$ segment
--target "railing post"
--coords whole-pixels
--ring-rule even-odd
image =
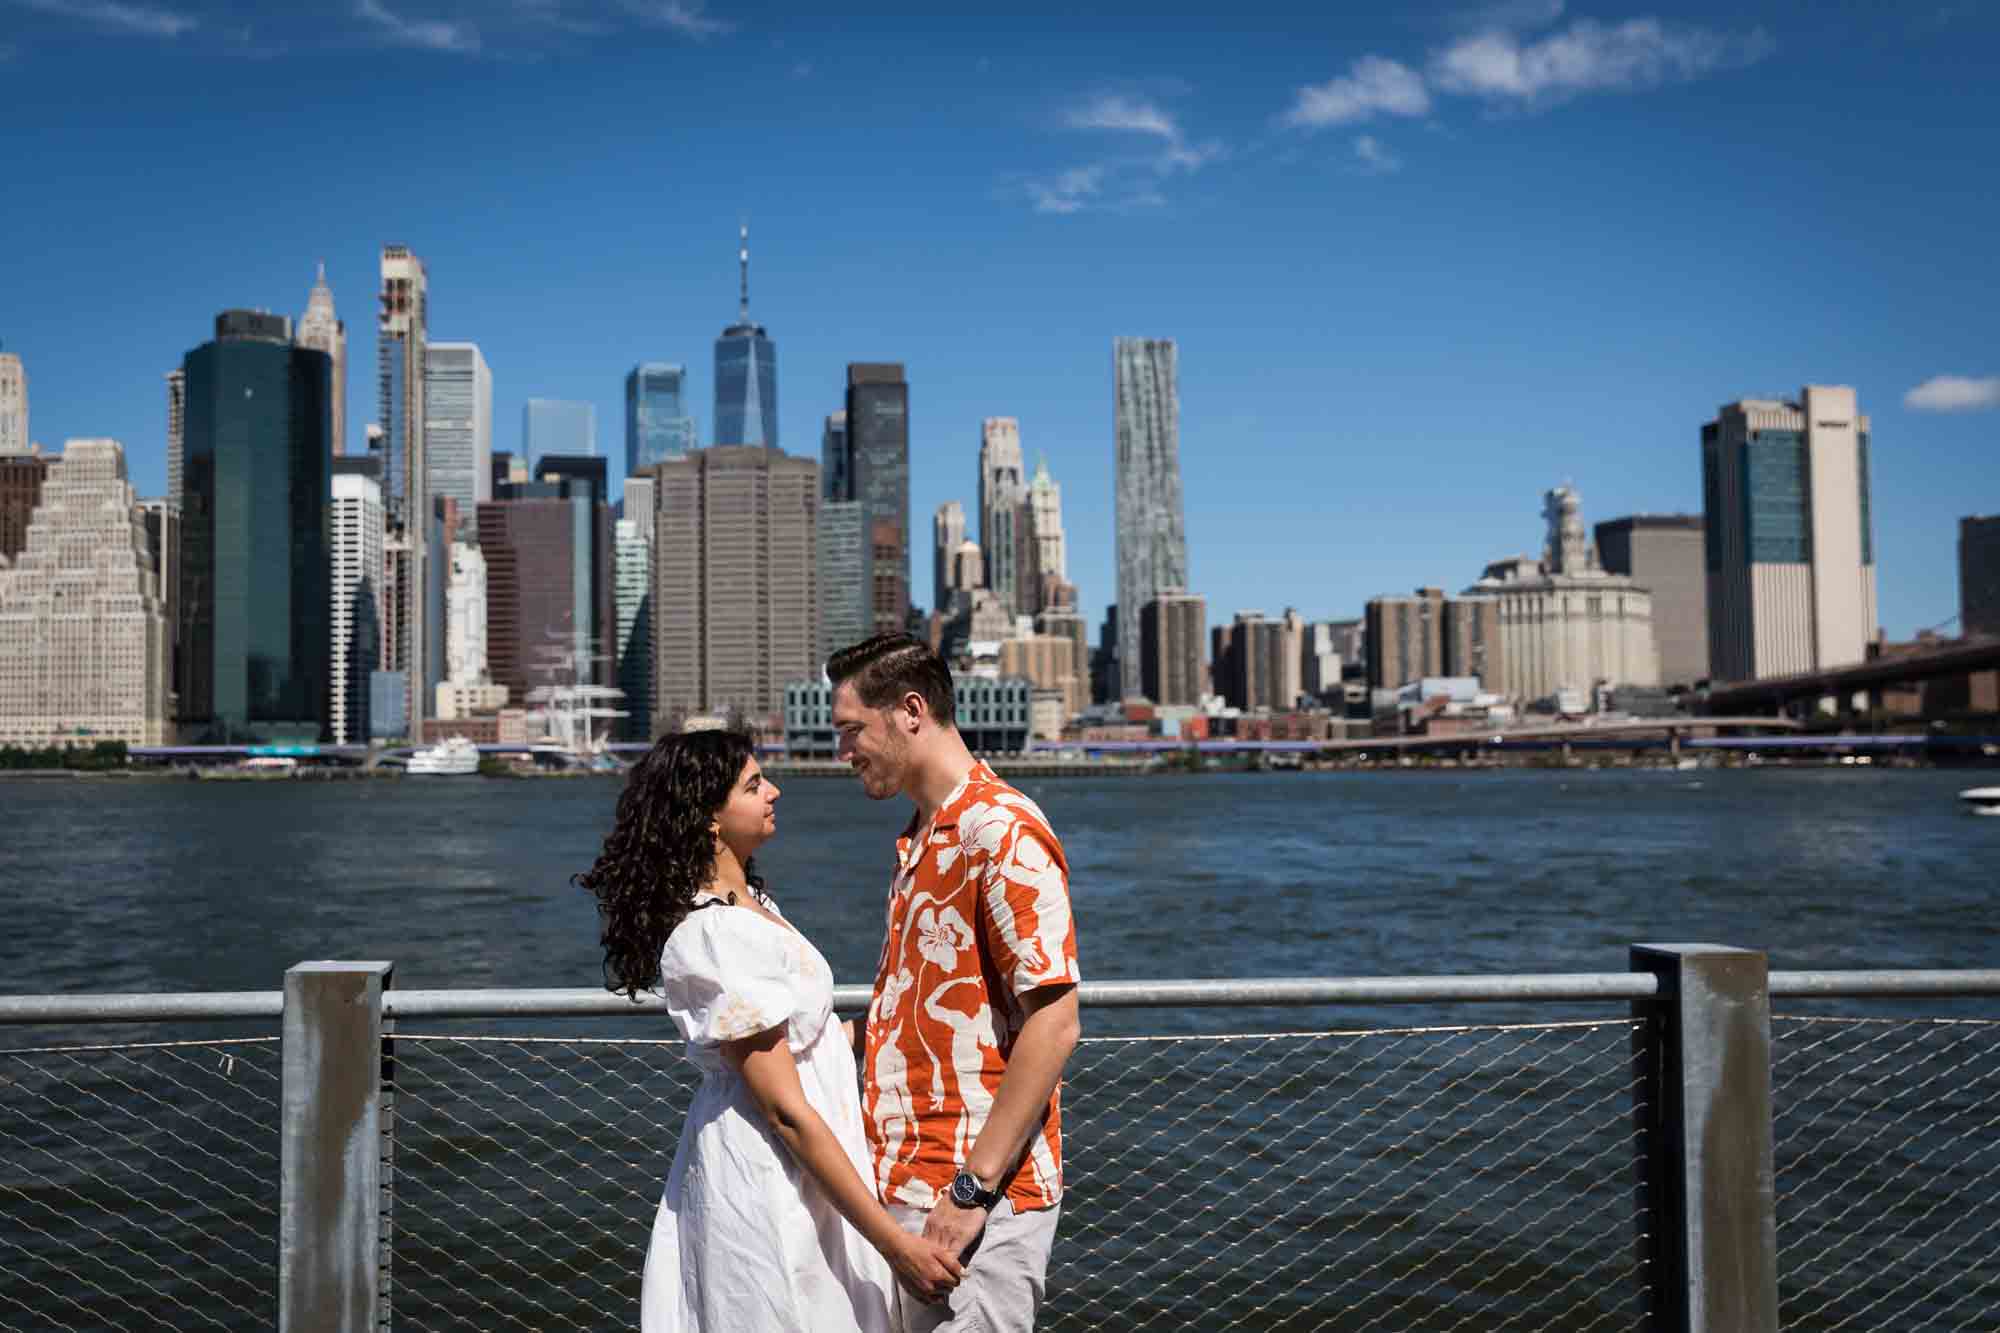
[[[1658,997],[1634,1004],[1635,1116],[1639,1130],[1640,1243],[1648,1281],[1646,1327],[1657,1333],[1775,1333],[1778,1327],[1770,1075],[1768,967],[1764,953],[1707,944],[1632,945],[1629,966],[1659,978]]]
[[[392,979],[389,962],[303,962],[289,969],[285,975],[282,1054],[283,1106],[279,1232],[279,1326],[281,1333],[378,1333],[378,1319],[386,1319],[382,1256],[387,1233],[383,1202],[386,1114],[383,1098],[384,1027],[382,998]]]

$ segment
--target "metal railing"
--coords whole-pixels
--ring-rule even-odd
[[[2000,1026],[2000,972],[1765,973],[1761,954],[1688,948],[1634,952],[1636,971],[1622,974],[1086,984],[1087,1030],[1123,1018],[1130,1035],[1085,1037],[1065,1076],[1066,1194],[1041,1327],[1073,1333],[1137,1329],[1980,1329],[2000,1325]],[[652,1217],[694,1079],[675,1039],[575,1035],[574,1018],[634,1014],[625,999],[593,991],[395,991],[385,964],[295,968],[284,991],[205,996],[0,998],[0,1022],[88,1026],[89,1040],[46,1041],[0,1052],[0,1328],[550,1330],[631,1327]],[[249,1019],[261,1035],[193,1040],[97,1041],[103,1022],[187,1023]],[[1983,1000],[1964,1016],[1882,1014],[1914,998]],[[1405,1025],[1349,1021],[1380,1004],[1423,1006]],[[850,1012],[866,1000],[861,987],[835,997]]]

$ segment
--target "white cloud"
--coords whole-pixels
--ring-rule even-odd
[[[357,0],[355,14],[376,25],[381,38],[389,44],[439,52],[461,54],[478,53],[481,45],[478,31],[470,25],[440,20],[414,20],[405,18],[389,10],[377,0]]]
[[[623,7],[628,13],[648,24],[673,30],[697,39],[729,33],[734,30],[734,24],[707,16],[703,0],[625,0]]]
[[[1432,57],[1430,79],[1440,91],[1497,99],[1547,103],[1591,91],[1637,91],[1750,64],[1771,53],[1776,44],[1760,29],[1738,35],[1697,28],[1670,28],[1654,18],[1639,18],[1609,26],[1586,18],[1562,31],[1525,43],[1510,31],[1495,28],[1457,41]]]
[[[1048,180],[1028,182],[1026,188],[1037,212],[1064,215],[1080,212],[1094,202],[1101,193],[1107,169],[1099,164],[1069,169]]]
[[[1153,103],[1119,96],[1102,96],[1084,106],[1072,110],[1065,116],[1065,124],[1074,129],[1133,132],[1154,135],[1173,142],[1179,142],[1180,132],[1173,119]]]
[[[1147,161],[1145,168],[1162,177],[1181,172],[1192,174],[1224,154],[1224,146],[1218,141],[1190,143],[1173,117],[1152,101],[1113,94],[1100,96],[1063,114],[1063,125],[1074,130],[1135,134],[1163,141],[1159,152]],[[1155,190],[1147,190],[1136,201],[1148,205],[1163,202]]]
[[[1401,170],[1402,160],[1387,149],[1375,136],[1364,134],[1356,138],[1353,143],[1355,153],[1361,164],[1361,169],[1368,174],[1388,174]]]
[[[1934,376],[1906,393],[1903,400],[1905,407],[1920,411],[1953,412],[2000,409],[2000,376],[1977,378],[1946,375]]]
[[[1301,88],[1290,111],[1283,118],[1284,125],[1315,129],[1369,120],[1378,115],[1419,116],[1428,113],[1432,100],[1420,73],[1385,57],[1370,55],[1355,62],[1348,73],[1322,84]]]
[[[104,30],[125,35],[149,36],[173,38],[199,27],[198,20],[194,16],[113,0],[15,0],[18,4],[35,11],[89,24]]]

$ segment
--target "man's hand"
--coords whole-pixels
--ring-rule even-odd
[[[923,1233],[925,1239],[938,1242],[962,1258],[967,1250],[979,1237],[987,1221],[987,1211],[978,1207],[960,1208],[948,1196],[940,1199],[927,1217]]]
[[[943,1303],[963,1277],[963,1268],[957,1257],[958,1252],[927,1238],[899,1232],[899,1237],[886,1254],[895,1272],[904,1285],[928,1303]]]

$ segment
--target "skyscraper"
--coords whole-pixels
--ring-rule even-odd
[[[524,700],[535,686],[551,684],[548,668],[559,654],[574,657],[581,683],[610,685],[614,675],[615,634],[611,564],[612,530],[608,507],[593,497],[591,487],[541,483],[528,486],[536,494],[484,503],[477,507],[478,544],[487,567],[487,651],[490,676],[516,700]]]
[[[821,499],[816,518],[815,563],[819,587],[818,656],[822,658],[870,637],[872,623],[865,566],[865,508],[860,501]]]
[[[384,514],[377,460],[361,456],[344,456],[331,460],[331,614],[329,731],[335,744],[365,744],[371,737],[370,695],[372,678],[380,665],[382,631],[381,598],[385,577]]]
[[[852,496],[864,505],[864,569],[872,633],[894,633],[906,630],[910,603],[909,392],[901,363],[850,363],[847,368],[846,417]]]
[[[433,499],[451,498],[465,521],[470,524],[477,504],[491,499],[493,385],[491,372],[477,343],[433,342],[426,348],[425,399],[425,454],[428,488]]]
[[[1023,558],[1025,479],[1018,420],[1008,417],[993,417],[983,421],[979,457],[978,498],[980,517],[979,539],[985,562],[987,583],[1008,615],[1019,614],[1025,607]]]
[[[2000,516],[1969,516],[1961,518],[1958,541],[1961,633],[1967,636],[2000,635]]]
[[[933,611],[943,613],[951,611],[955,583],[952,566],[960,546],[966,539],[966,516],[962,504],[955,499],[940,505],[933,516]]]
[[[1711,677],[1719,682],[1841,667],[1864,660],[1876,623],[1876,581],[1870,518],[1869,419],[1861,415],[1851,386],[1805,386],[1798,401],[1743,400],[1727,404],[1701,430]]]
[[[524,405],[522,434],[523,452],[532,462],[546,454],[586,456],[596,454],[595,407],[592,403],[529,397]]]
[[[647,362],[635,366],[626,376],[625,469],[627,478],[652,464],[683,456],[698,446],[695,418],[687,411],[685,397],[685,368],[677,363]]]
[[[816,569],[819,593],[818,654],[823,657],[869,637],[873,623],[869,577],[867,508],[855,493],[854,461],[846,413],[843,409],[825,417],[821,446],[821,501],[816,520]]]
[[[1143,695],[1139,618],[1146,603],[1168,590],[1188,587],[1188,566],[1184,528],[1178,433],[1177,347],[1173,340],[1121,337],[1114,341],[1116,461],[1115,472],[1119,686],[1126,697]]]
[[[829,414],[824,421],[821,448],[821,466],[822,498],[829,500],[850,500],[855,499],[851,469],[852,460],[847,431],[847,413],[843,410]]]
[[[1066,543],[1062,525],[1061,489],[1050,474],[1045,456],[1041,458],[1027,491],[1026,524],[1024,535],[1025,593],[1024,611],[1037,614],[1053,606],[1073,604],[1075,592],[1066,579]]]
[[[184,630],[180,708],[185,739],[315,741],[327,730],[330,683],[332,568],[328,543],[331,363],[327,354],[294,345],[288,319],[256,312],[226,311],[216,319],[216,338],[186,355],[187,417],[180,602]]]
[[[382,250],[380,308],[378,323],[378,416],[384,460],[381,481],[387,518],[392,527],[401,527],[428,507],[423,450],[424,399],[423,380],[426,364],[428,288],[425,265],[405,247],[391,244]]]
[[[333,455],[340,456],[345,452],[346,368],[346,340],[344,322],[338,319],[322,261],[309,294],[308,308],[297,323],[295,339],[300,346],[327,353],[332,366],[331,438]]]
[[[30,448],[27,376],[21,359],[17,354],[0,352],[0,457],[27,454]]]
[[[654,625],[654,705],[657,726],[677,716],[741,711],[760,725],[782,709],[784,682],[820,674],[817,638],[816,520],[820,487],[817,466],[809,459],[787,457],[775,449],[717,446],[659,465],[655,536]]]
[[[443,558],[429,487],[425,425],[428,324],[428,286],[425,265],[406,246],[389,245],[382,248],[378,327],[378,416],[382,465],[381,480],[386,523],[384,613],[388,629],[383,650],[383,669],[402,675],[408,733],[421,736],[423,719],[431,714],[432,687],[440,676],[443,577],[432,565]]]
[[[651,627],[652,571],[650,531],[634,519],[622,518],[615,522],[614,618],[617,685],[624,693],[623,705],[627,715],[622,725],[627,740],[642,741],[651,739],[652,659]]]
[[[714,444],[778,446],[776,350],[763,327],[752,322],[749,314],[747,225],[740,230],[740,299],[738,321],[724,330],[715,345],[715,383]]]
[[[51,462],[24,548],[9,567],[0,568],[0,745],[35,747],[114,741],[160,745],[166,726],[166,624],[144,530],[136,514],[121,447],[115,440],[67,440],[61,458]]]
[[[185,373],[178,367],[165,375],[168,420],[167,437],[167,486],[166,499],[173,512],[178,515],[182,508],[185,418]]]

